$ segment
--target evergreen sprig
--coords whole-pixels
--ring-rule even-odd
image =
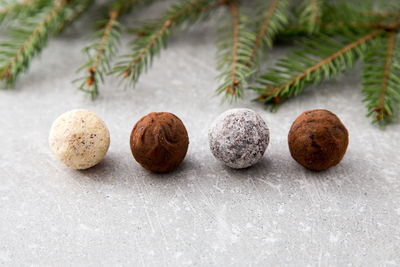
[[[3,84],[5,88],[13,87],[16,80],[19,74],[27,69],[33,57],[40,52],[46,46],[49,36],[58,33],[63,26],[68,16],[67,15],[71,13],[77,3],[62,0],[60,1],[53,1],[51,5],[45,7],[38,13],[33,16],[25,18],[20,18],[17,23],[9,26],[8,31],[8,39],[0,43],[1,50],[0,53],[0,80]]]
[[[69,0],[69,4],[67,9],[65,11],[65,18],[63,23],[59,28],[56,34],[60,33],[71,25],[77,20],[86,12],[90,9],[90,8],[95,2],[95,0],[84,0],[76,1],[78,0],[73,1]]]
[[[380,38],[377,38],[370,46],[364,58],[364,65],[363,76],[364,80],[363,85],[364,102],[367,102],[368,116],[373,116],[373,122],[378,124],[382,127],[391,122],[399,115],[400,99],[400,50],[395,48],[395,44],[399,42],[395,32],[394,31],[390,31]]]
[[[0,1],[0,22],[6,21],[10,20],[15,19],[21,16],[32,16],[37,13],[43,8],[51,4],[51,0],[24,0],[19,2],[11,1]]]
[[[249,60],[245,63],[248,65],[258,65],[259,60],[256,59],[265,57],[267,48],[272,48],[274,39],[276,35],[285,29],[289,22],[289,14],[288,10],[289,2],[286,0],[278,0],[266,1],[262,0],[257,2],[257,13],[254,20],[255,27],[254,27],[257,34],[254,44],[252,46],[252,51]]]
[[[142,73],[151,65],[154,58],[166,46],[172,32],[184,26],[190,26],[209,16],[218,6],[227,6],[226,15],[222,16],[223,20],[217,29],[217,57],[221,83],[217,89],[217,94],[224,94],[226,99],[232,100],[242,97],[245,89],[252,89],[259,93],[258,100],[275,109],[281,103],[288,98],[299,95],[306,87],[334,77],[352,67],[358,58],[363,58],[363,92],[369,116],[373,117],[373,122],[384,126],[399,117],[400,87],[399,69],[400,53],[400,4],[398,0],[339,0],[335,1],[319,0],[181,0],[166,9],[161,17],[143,24],[135,23],[135,27],[125,33],[136,36],[131,43],[131,53],[121,56],[119,61],[114,65],[110,63],[116,54],[123,26],[120,22],[121,17],[140,4],[148,4],[154,0],[110,0],[105,18],[96,24],[100,27],[93,35],[93,42],[84,49],[89,58],[80,69],[82,76],[79,80],[79,89],[90,94],[94,100],[99,92],[99,86],[107,73],[113,73],[134,86]],[[42,50],[47,42],[48,37],[56,35],[84,14],[95,0],[0,0],[0,19],[7,34],[0,44],[0,81],[7,87],[13,86],[18,75],[27,68],[32,58]],[[292,51],[289,55],[279,60],[276,66],[259,75],[258,71],[271,47],[281,41],[296,41],[300,48]]]
[[[308,33],[311,34],[318,32],[321,24],[321,19],[323,11],[323,9],[322,0],[304,0],[300,2],[300,4],[296,10],[296,11],[298,18],[298,24],[306,26]]]
[[[118,21],[123,15],[127,14],[135,7],[144,4],[145,0],[115,0],[110,5],[107,19],[98,21],[97,24],[100,29],[92,35],[93,43],[87,46],[83,50],[88,57],[88,61],[83,64],[78,70],[78,72],[84,71],[85,75],[73,81],[80,83],[78,89],[90,94],[93,100],[99,95],[99,83],[104,81],[104,75],[111,70],[110,62],[116,53],[121,36],[122,26]]]
[[[152,63],[154,56],[160,53],[162,48],[166,48],[168,39],[173,29],[177,28],[185,23],[192,24],[194,23],[211,11],[216,2],[215,0],[181,0],[178,4],[174,4],[168,9],[166,11],[164,16],[155,22],[149,25],[144,25],[143,30],[146,34],[142,34],[132,41],[132,52],[122,57],[123,59],[116,64],[112,72],[123,78],[128,79],[132,86],[137,82],[142,72],[148,68]]]
[[[353,66],[358,57],[362,57],[366,49],[366,43],[370,41],[381,33],[378,29],[369,33],[363,34],[350,32],[339,37],[322,34],[311,39],[306,37],[300,45],[301,49],[294,51],[287,56],[279,60],[276,68],[272,68],[265,74],[260,76],[259,80],[257,81],[258,85],[252,88],[259,93],[259,100],[267,104],[272,104],[273,109],[283,101],[293,96],[299,95],[303,90],[307,86],[318,83],[324,79],[329,79],[341,73],[347,69]]]
[[[62,23],[64,16],[64,9],[67,4],[67,1],[59,1],[59,2],[49,7],[47,7],[40,13],[32,17],[21,20],[19,24],[15,26],[11,26],[9,32],[10,39],[1,43],[0,44],[1,49],[0,66],[0,80],[3,81],[5,86],[8,87],[13,86],[18,74],[27,68],[33,56],[42,50],[45,45],[49,35],[56,31],[58,27]]]
[[[247,63],[251,61],[252,49],[252,44],[256,42],[256,37],[254,33],[246,29],[246,25],[249,21],[248,17],[243,14],[239,14],[238,6],[237,2],[233,1],[228,4],[231,14],[227,20],[217,31],[218,36],[217,43],[217,48],[218,52],[217,57],[219,63],[217,68],[223,72],[217,78],[224,80],[217,90],[217,94],[220,94],[224,92],[228,99],[234,99],[243,96],[244,88],[247,84],[246,80],[255,70]]]

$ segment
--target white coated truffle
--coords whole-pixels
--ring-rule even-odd
[[[249,109],[231,109],[221,114],[211,125],[208,136],[210,148],[214,156],[228,166],[232,168],[238,169],[250,167],[256,163],[262,158],[269,143],[269,130],[264,120],[255,112]]]
[[[51,149],[59,160],[72,169],[87,169],[99,163],[104,157],[109,147],[110,141],[110,134],[103,120],[97,115],[87,110],[80,109],[76,109],[63,114],[55,120],[51,128],[49,138],[49,144]]]

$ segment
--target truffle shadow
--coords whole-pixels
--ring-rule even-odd
[[[259,177],[257,176],[263,177],[263,175],[259,175],[271,169],[272,163],[270,159],[270,158],[264,156],[261,160],[254,165],[246,168],[240,169],[234,169],[229,167],[222,163],[223,167],[229,174],[231,176],[238,179],[242,179],[242,178],[251,176],[254,177]]]
[[[90,168],[83,170],[75,170],[74,172],[80,176],[81,177],[89,178],[90,179],[96,182],[108,182],[112,180],[114,180],[116,164],[118,163],[109,156],[106,156],[105,158],[96,165]]]
[[[179,180],[185,180],[185,177],[192,174],[190,172],[196,168],[196,166],[194,162],[189,159],[185,159],[178,167],[178,168],[172,171],[165,173],[158,173],[152,172],[143,168],[139,166],[139,167],[143,169],[144,174],[150,179],[156,181],[166,182],[170,182],[172,180],[178,181]]]

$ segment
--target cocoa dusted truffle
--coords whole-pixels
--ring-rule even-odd
[[[130,141],[130,145],[132,153],[136,161],[143,167],[148,170],[159,173],[169,172],[177,168],[184,159],[188,149],[189,141],[188,134],[184,125],[180,119],[173,114],[166,112],[154,112],[145,116],[138,121],[131,132]]]
[[[311,110],[301,114],[293,123],[288,136],[289,149],[292,156],[299,164],[311,170],[320,171],[327,169],[338,164],[342,159],[346,151],[348,144],[348,131],[337,116],[328,110]]]

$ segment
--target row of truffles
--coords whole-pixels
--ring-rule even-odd
[[[337,116],[331,112],[326,110],[311,110],[303,113],[294,121],[289,132],[288,139],[289,150],[293,159],[306,168],[315,171],[322,171],[338,164],[344,156],[348,145],[348,132],[346,128]],[[270,138],[268,127],[261,117],[253,111],[248,109],[233,109],[227,111],[219,116],[213,123],[209,131],[209,140],[210,148],[214,156],[228,166],[232,168],[238,169],[250,167],[259,161],[263,156],[268,146]]]
[[[270,134],[267,125],[260,115],[249,109],[231,109],[218,116],[210,127],[208,135],[210,149],[215,158],[230,167],[236,169],[248,168],[261,160],[270,142]],[[311,170],[322,171],[336,165],[342,160],[348,145],[348,131],[336,115],[326,110],[311,110],[303,113],[295,120],[289,132],[288,139],[289,149],[292,157],[301,165]],[[134,125],[130,137],[130,146],[133,157],[144,168],[152,172],[161,173],[171,172],[177,168],[185,158],[189,144],[189,139],[187,131],[182,121],[173,114],[165,112],[153,112],[143,117]],[[63,114],[53,123],[50,133],[49,141],[51,149],[59,160],[69,167],[75,169],[87,169],[99,163],[104,157],[109,147],[110,141],[109,132],[104,122],[95,114],[86,110],[73,110]]]

